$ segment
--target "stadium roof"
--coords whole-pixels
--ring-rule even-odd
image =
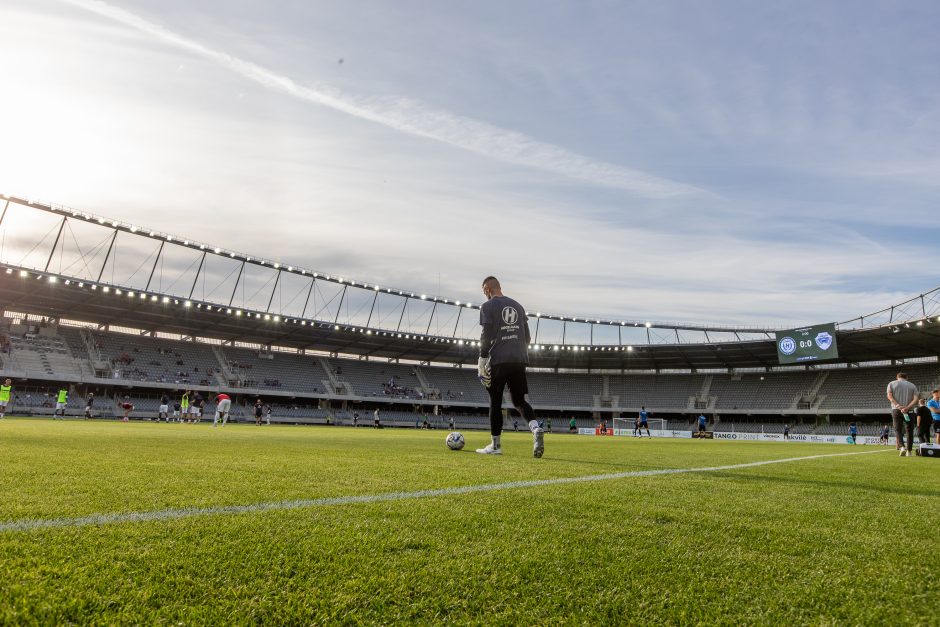
[[[475,362],[477,325],[474,304],[370,284],[289,266],[62,207],[0,196],[4,201],[0,221],[7,244],[0,252],[0,309],[157,332],[379,358],[461,364]],[[773,329],[564,317],[536,312],[531,360],[534,367],[580,369],[687,370],[770,368],[778,365]],[[840,360],[851,363],[940,356],[940,288],[894,306],[837,325]]]
[[[475,363],[477,350],[471,341],[456,338],[398,332],[292,318],[241,310],[153,293],[126,290],[92,282],[86,283],[57,275],[6,266],[0,272],[0,302],[5,310],[137,329],[217,339],[226,342],[246,342],[369,357],[460,364]],[[767,368],[778,366],[774,340],[725,342],[688,344],[608,345],[540,345],[529,352],[532,367],[577,369],[684,370]],[[933,318],[898,324],[837,332],[840,360],[848,363],[887,360],[899,360],[940,355],[940,320]]]

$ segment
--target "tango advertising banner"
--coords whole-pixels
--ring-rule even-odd
[[[710,432],[706,432],[705,437],[717,440],[774,442],[784,442],[784,435],[776,433]],[[790,434],[789,442],[800,442],[838,444],[853,444],[852,438],[846,435],[830,435]],[[651,430],[652,437],[678,438],[695,438],[702,437],[700,433],[689,431],[657,430]],[[880,438],[873,436],[858,436],[857,445],[877,445],[881,444]],[[630,429],[615,429],[614,436],[632,436],[634,432]],[[594,429],[582,429],[583,435],[594,435]],[[888,444],[893,446],[896,442],[895,437],[889,437]]]

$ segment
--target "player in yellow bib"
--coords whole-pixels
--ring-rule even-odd
[[[189,417],[190,405],[190,397],[188,392],[184,392],[181,398],[180,404],[181,412],[181,417],[180,422],[187,422]]]
[[[68,390],[64,388],[58,391],[57,398],[56,406],[55,415],[64,418],[67,404],[68,394]]]
[[[0,419],[2,419],[5,415],[6,410],[11,398],[12,388],[12,381],[8,377],[1,386],[0,384]]]

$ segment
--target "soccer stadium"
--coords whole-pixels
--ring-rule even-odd
[[[895,6],[863,2],[853,32],[833,7],[772,8],[678,5],[481,3],[463,8],[364,3],[357,12],[331,3],[243,5],[42,0],[29,7],[0,7],[0,58],[11,58],[0,138],[0,583],[0,624],[581,624],[940,625],[933,529],[940,506],[940,293],[936,278],[935,98],[940,85],[920,61],[936,49],[936,8],[919,4],[917,24]],[[889,71],[864,51],[871,46],[910,71]]]
[[[890,517],[882,492],[904,500],[906,511],[934,511],[937,495],[921,486],[900,487],[890,475],[940,477],[935,468],[888,469],[895,456],[848,462],[844,445],[865,444],[864,453],[885,453],[879,433],[887,418],[885,386],[901,368],[921,390],[940,386],[940,289],[836,325],[837,361],[780,366],[774,329],[687,327],[644,321],[586,319],[535,312],[529,349],[532,404],[548,432],[545,459],[524,461],[525,436],[507,393],[504,408],[509,450],[518,455],[508,470],[485,469],[443,447],[445,433],[458,430],[481,443],[489,426],[488,397],[477,376],[479,305],[333,276],[58,206],[5,196],[2,223],[8,246],[0,271],[2,378],[15,381],[7,415],[81,420],[6,423],[12,455],[29,454],[5,470],[12,497],[2,529],[11,557],[6,569],[35,579],[7,590],[7,619],[82,620],[97,616],[146,620],[183,617],[197,621],[231,617],[294,621],[302,616],[341,621],[351,611],[357,620],[437,620],[454,611],[458,621],[480,618],[466,601],[412,600],[407,585],[435,587],[443,577],[467,600],[480,594],[481,579],[459,579],[470,554],[440,556],[452,542],[470,548],[464,525],[476,500],[499,502],[499,511],[476,522],[528,544],[524,559],[503,565],[513,586],[568,586],[579,554],[613,582],[602,586],[613,599],[558,596],[549,613],[523,605],[500,617],[510,621],[571,617],[605,621],[614,610],[636,620],[719,620],[697,592],[679,591],[674,606],[658,579],[633,560],[677,561],[676,551],[697,551],[702,507],[716,527],[744,525],[735,552],[770,545],[793,559],[782,571],[795,595],[806,585],[795,575],[809,565],[791,557],[789,539],[797,528],[805,558],[814,563],[820,549],[809,531],[836,518],[846,524],[877,504]],[[332,589],[352,581],[383,590],[379,606],[348,591],[313,595],[288,591],[260,600],[250,589],[195,609],[186,597],[163,607],[159,589],[132,599],[88,585],[99,567],[107,579],[143,577],[147,586],[183,586],[198,595],[188,549],[204,551],[222,570],[210,587],[224,586],[228,576],[281,589],[276,573],[226,563],[244,550],[267,552],[256,544],[259,533],[278,546],[327,533],[338,555],[307,546],[304,582],[334,559],[350,563],[326,576]],[[178,429],[181,395],[213,397],[222,391],[235,399],[225,439],[207,440],[204,428]],[[157,562],[68,569],[62,534],[81,544],[105,542],[108,563],[129,549],[128,536],[140,550],[161,552]],[[859,607],[781,606],[767,597],[760,609],[782,618],[864,621]],[[58,589],[58,603],[36,605],[45,567],[55,563],[82,593]],[[634,607],[613,566],[655,591],[652,605]],[[657,445],[633,437],[596,441],[598,435],[637,436],[633,417],[648,410]],[[830,578],[852,554],[826,543],[823,569]],[[678,578],[713,571],[698,559],[670,567]],[[767,554],[756,553],[740,565],[759,579],[777,572],[760,570]],[[704,473],[645,485],[626,479],[661,473]],[[729,601],[728,616],[755,621],[750,603]],[[565,578],[546,582],[542,576],[546,549]],[[731,579],[712,594],[744,594],[750,583]],[[232,525],[221,557],[211,532]],[[253,410],[258,398],[269,408],[260,434]],[[876,545],[884,530],[851,524],[851,536],[872,533]],[[875,586],[886,573],[868,563],[862,573]],[[558,514],[570,498],[583,510],[572,518]],[[519,507],[542,512],[538,522],[512,515]],[[189,549],[167,546],[182,525]],[[205,426],[216,408],[210,399],[203,408]],[[388,553],[380,558],[367,549],[375,541]],[[126,607],[129,614],[110,614],[109,604]],[[450,496],[493,489],[498,495]],[[46,498],[68,486],[69,498]],[[736,470],[781,462],[764,471]],[[708,426],[701,435],[695,428],[700,415]],[[219,468],[200,467],[205,455]],[[30,549],[23,536],[46,547]],[[482,564],[475,578],[491,577]],[[395,532],[381,526],[391,515]],[[168,578],[166,559],[178,570]],[[48,467],[36,476],[35,461]]]

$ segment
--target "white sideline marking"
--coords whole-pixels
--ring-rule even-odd
[[[824,458],[881,453],[886,449],[872,451],[826,454],[770,460],[723,466],[633,471],[575,477],[545,479],[422,490],[407,492],[395,492],[367,495],[357,495],[281,501],[243,505],[181,508],[139,512],[93,514],[81,517],[12,520],[0,523],[0,532],[24,532],[40,529],[77,527],[132,522],[163,521],[200,516],[262,512],[365,503],[373,503],[436,497],[553,485],[612,480],[625,478],[721,471]]]

